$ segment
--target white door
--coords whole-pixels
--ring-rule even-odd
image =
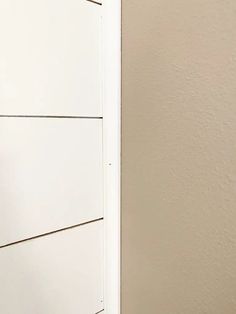
[[[102,88],[103,84],[102,63],[102,4],[91,1],[80,0],[0,0],[0,242],[0,313],[15,314],[94,314],[103,311],[104,287],[104,251],[103,247],[104,237],[104,166]]]

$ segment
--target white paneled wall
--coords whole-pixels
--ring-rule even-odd
[[[37,235],[103,217],[103,192],[102,137],[102,119],[42,118],[33,118],[0,118],[0,209],[1,213],[0,228],[0,246]]]
[[[18,245],[2,249],[0,256],[0,313],[9,314],[94,314],[103,309],[103,244],[103,222],[84,226],[53,234],[53,235],[25,242]]]
[[[84,0],[0,0],[0,114],[27,115],[53,115],[102,116],[101,92],[101,22],[101,6]]]
[[[0,314],[94,314],[103,311],[104,287],[104,196],[103,117],[102,28],[102,5],[91,1],[79,0],[0,0]]]

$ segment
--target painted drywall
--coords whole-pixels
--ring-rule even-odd
[[[122,314],[236,314],[236,308],[236,0],[123,0],[123,37],[122,66],[123,70],[122,125]]]

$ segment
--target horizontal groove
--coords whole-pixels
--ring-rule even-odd
[[[103,117],[99,116],[98,117],[94,116],[68,116],[52,115],[0,115],[0,118],[44,118],[61,119],[103,119]]]
[[[102,5],[102,3],[94,0],[87,0],[85,1],[90,2],[98,5]]]
[[[104,220],[104,218],[102,217],[100,218],[99,218],[85,222],[77,224],[72,226],[66,227],[49,232],[45,233],[35,236],[21,240],[17,241],[7,244],[0,246],[0,250],[1,249],[12,246],[26,242],[37,239],[48,236],[61,232],[77,228],[78,227],[84,226],[90,224]]]

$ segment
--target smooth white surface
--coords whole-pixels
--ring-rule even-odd
[[[101,6],[84,0],[0,0],[0,114],[25,115],[53,115],[102,116],[101,89]]]
[[[16,241],[33,236],[98,218],[103,216],[103,190],[102,137],[102,120],[95,119],[21,118],[0,118],[0,241],[0,245]]]
[[[103,273],[102,269],[103,259],[103,222],[97,222],[85,226],[79,227],[34,240],[29,241],[6,248],[0,250],[0,313],[5,314],[94,314],[103,309]]]
[[[121,137],[121,113],[120,115],[121,107],[121,0],[103,0],[103,18],[104,22],[103,27],[104,41],[103,51],[104,87],[104,148],[105,192],[105,284],[105,314],[120,314],[120,222],[120,217],[121,213],[120,206],[120,159],[121,149],[120,145]]]

